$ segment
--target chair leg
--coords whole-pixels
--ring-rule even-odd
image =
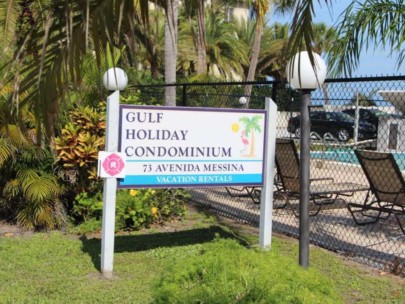
[[[232,197],[248,197],[250,196],[249,189],[246,187],[241,188],[243,189],[239,189],[232,187],[225,187],[226,190],[229,196],[230,195]],[[236,194],[231,191],[237,192]],[[247,191],[246,192],[246,193],[243,192]]]
[[[378,221],[381,217],[382,210],[378,208],[367,205],[369,206],[358,204],[352,203],[348,203],[347,206],[348,210],[350,213],[353,219],[357,225],[365,225],[374,223]],[[359,219],[355,215],[359,213],[364,217],[372,218],[371,220],[367,221],[359,221]],[[366,214],[363,212],[366,210],[373,210],[378,212],[377,216]]]
[[[309,216],[317,216],[321,210],[322,206],[322,205],[313,204],[315,205],[313,206],[317,206],[317,207],[316,211],[309,212]],[[292,208],[292,211],[295,217],[298,218],[299,218],[300,215],[299,210],[299,204],[298,206],[298,212],[296,212],[296,209]]]
[[[254,204],[260,204],[261,198],[261,190],[253,188],[252,191],[249,191],[249,195],[252,200]]]
[[[276,190],[273,194],[273,209],[284,209],[287,205],[289,201],[289,196],[284,193],[281,193],[277,191]],[[280,197],[283,201],[284,199],[284,203],[279,205],[275,205],[274,202],[276,199],[276,197]]]
[[[394,214],[396,219],[403,234],[405,235],[405,228],[403,223],[402,223],[400,218],[399,215],[405,215],[405,211],[402,207],[403,211],[404,212],[395,212]]]

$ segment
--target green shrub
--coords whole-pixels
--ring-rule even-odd
[[[103,200],[102,193],[98,192],[93,196],[89,196],[88,192],[82,192],[75,197],[75,199],[72,210],[72,216],[76,222],[86,222],[91,219],[95,219],[100,220],[102,214],[103,204]]]
[[[147,227],[154,222],[159,222],[171,219],[175,217],[180,217],[184,215],[186,210],[185,205],[186,200],[189,198],[189,194],[183,190],[179,189],[160,189],[156,190],[152,189],[141,189],[137,190],[123,190],[117,192],[116,225],[117,229],[138,229],[143,227]]]
[[[129,191],[118,191],[117,194],[116,221],[116,229],[122,229],[126,228],[133,229],[138,229],[142,227],[146,227],[152,223],[153,219],[153,213],[152,215],[150,200],[148,199],[148,195],[143,195],[136,193],[136,195],[131,195]]]
[[[295,261],[272,253],[259,250],[247,249],[233,240],[219,240],[203,248],[206,250],[198,256],[189,257],[175,261],[171,266],[164,270],[159,281],[155,284],[154,295],[156,303],[216,303],[221,304],[232,303],[341,303],[341,299],[339,299],[331,280],[322,275],[313,269],[304,270],[297,265]]]

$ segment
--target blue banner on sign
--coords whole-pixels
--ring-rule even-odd
[[[217,186],[233,184],[231,185],[239,184],[243,185],[247,184],[252,185],[262,185],[262,174],[210,174],[208,175],[152,175],[148,176],[142,175],[137,175],[127,176],[123,179],[120,180],[120,187],[130,187],[134,185],[141,187],[168,187],[177,186],[208,185],[219,185]]]

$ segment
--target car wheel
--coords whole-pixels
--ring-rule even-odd
[[[332,133],[328,132],[327,132],[323,135],[323,139],[325,140],[332,141],[330,140],[335,140],[335,138]]]
[[[301,130],[299,127],[295,129],[294,133],[296,138],[300,138],[301,134]]]
[[[337,135],[338,139],[343,142],[344,142],[348,141],[350,137],[349,132],[345,129],[340,129]]]

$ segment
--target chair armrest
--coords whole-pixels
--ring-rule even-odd
[[[334,182],[334,179],[330,177],[326,177],[328,178],[312,178],[310,179],[310,183],[312,182],[327,181]]]

